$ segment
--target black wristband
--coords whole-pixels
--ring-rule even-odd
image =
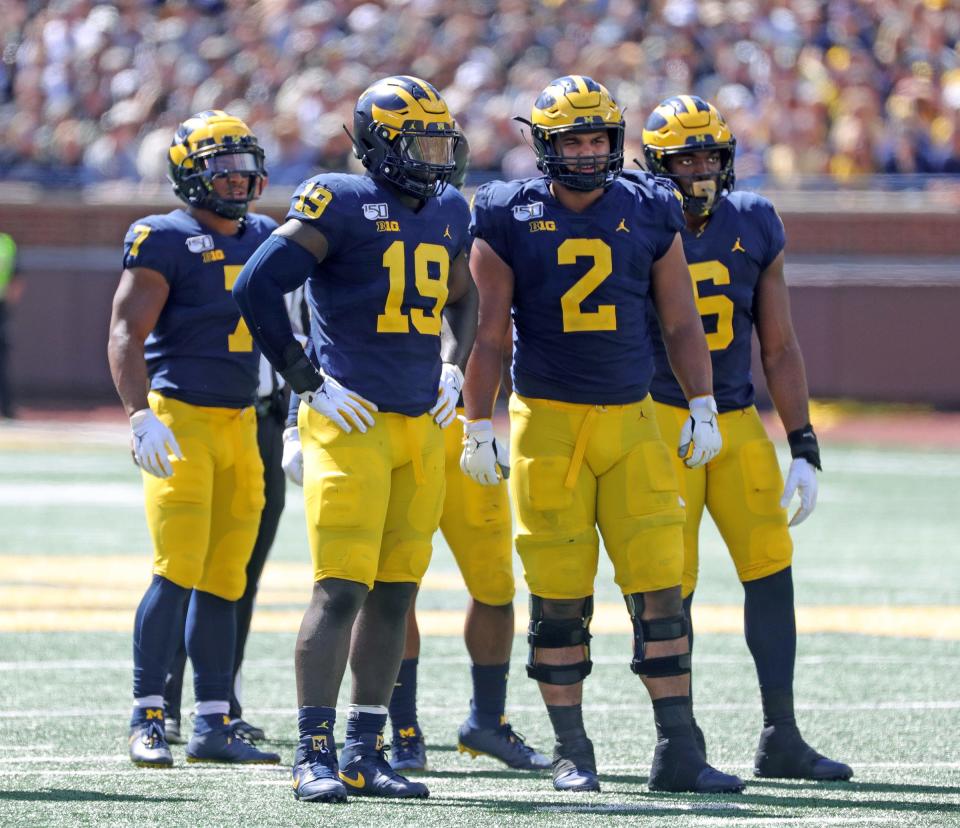
[[[822,470],[818,442],[812,426],[808,423],[801,428],[788,433],[787,437],[792,457],[805,459],[818,470]]]
[[[285,366],[279,372],[287,382],[291,389],[299,395],[319,389],[323,382],[323,378],[297,342],[292,342],[284,351],[283,355]]]

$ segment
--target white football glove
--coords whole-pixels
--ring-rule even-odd
[[[170,458],[170,454],[183,461],[183,455],[172,432],[148,407],[135,412],[129,417],[132,431],[131,446],[135,461],[144,471],[159,478],[169,478],[174,471]]]
[[[297,426],[285,428],[282,435],[283,443],[281,466],[287,479],[299,486],[303,486],[303,457],[301,444]]]
[[[501,479],[507,479],[509,475],[509,461],[508,452],[495,439],[491,420],[485,419],[471,421],[463,417],[459,418],[464,424],[463,450],[460,461],[461,470],[480,485],[498,485]]]
[[[722,441],[717,422],[717,405],[712,394],[693,398],[689,403],[690,415],[682,427],[677,454],[688,468],[695,468],[710,462],[722,449]]]
[[[795,492],[799,492],[800,506],[789,522],[789,526],[796,526],[803,522],[814,510],[817,498],[818,486],[815,467],[807,460],[801,457],[792,460],[786,479],[784,490],[780,503],[781,508],[787,508]]]
[[[429,412],[441,428],[445,430],[456,418],[456,408],[464,381],[463,373],[458,366],[450,363],[443,363],[440,378],[437,403]]]
[[[346,388],[333,378],[324,375],[324,382],[318,390],[301,394],[301,400],[313,409],[334,421],[344,432],[349,433],[356,427],[361,433],[365,433],[368,427],[373,427],[375,421],[371,415],[378,410],[376,405],[358,394]]]

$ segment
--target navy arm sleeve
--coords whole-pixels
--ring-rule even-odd
[[[235,283],[232,292],[253,338],[263,353],[277,371],[283,373],[287,368],[293,345],[299,353],[303,351],[294,337],[283,295],[302,285],[317,264],[315,257],[306,248],[283,236],[271,235],[258,248],[244,266]]]

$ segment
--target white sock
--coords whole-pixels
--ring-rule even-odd
[[[144,697],[135,698],[133,703],[134,709],[153,708],[163,708],[164,704],[164,699],[162,695],[152,695]]]
[[[195,706],[195,711],[197,716],[214,715],[216,714],[225,715],[229,714],[229,701],[206,701],[202,702],[197,702]]]
[[[353,712],[364,713],[375,715],[387,715],[388,711],[387,706],[377,705],[364,705],[350,704],[348,707],[348,718]]]

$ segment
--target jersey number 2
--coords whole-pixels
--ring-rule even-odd
[[[241,316],[234,330],[228,337],[228,352],[251,352],[253,348],[253,341],[247,325],[243,317]],[[226,290],[232,289],[242,269],[242,265],[224,265],[224,285]]]
[[[596,311],[583,311],[582,303],[612,272],[612,251],[608,244],[599,239],[575,239],[566,239],[557,250],[558,265],[575,264],[578,258],[589,258],[593,260],[593,266],[561,296],[561,301],[564,333],[591,331],[611,331],[617,329],[616,305],[598,305]]]
[[[436,299],[435,305],[430,312],[420,308],[411,308],[408,315],[402,311],[402,307],[406,283],[405,243],[398,239],[387,248],[382,257],[383,266],[388,270],[389,288],[383,312],[377,316],[377,333],[408,333],[410,321],[419,333],[427,335],[439,335],[441,330],[441,311],[446,302],[448,293],[449,254],[442,245],[423,242],[414,248],[414,265],[415,283],[417,290],[422,297]],[[434,263],[438,266],[439,278],[430,278],[429,263]]]

